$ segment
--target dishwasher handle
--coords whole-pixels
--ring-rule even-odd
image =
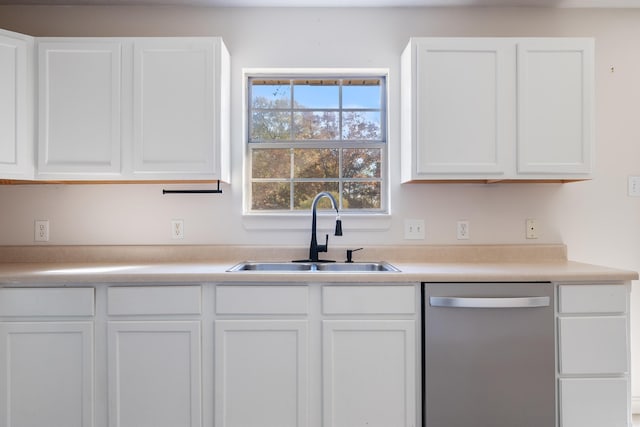
[[[550,305],[550,298],[547,296],[538,296],[534,297],[494,297],[490,298],[482,297],[429,297],[430,306],[436,307],[459,308],[525,308],[546,307]]]

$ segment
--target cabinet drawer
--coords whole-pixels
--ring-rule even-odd
[[[563,318],[559,319],[560,361],[560,374],[601,374],[624,373],[628,371],[627,348],[627,317],[619,316],[617,317],[595,317]]]
[[[94,316],[94,288],[2,288],[0,292],[0,316]]]
[[[388,286],[355,286],[342,285],[338,286],[324,286],[322,300],[324,314],[412,314],[416,313],[415,287],[398,285]]]
[[[560,379],[559,385],[560,409],[560,427],[626,427],[630,425],[628,419],[630,411],[627,398],[628,382],[627,378],[594,378],[590,379]]]
[[[627,297],[628,291],[626,285],[563,285],[559,286],[559,313],[623,313],[627,311]]]
[[[196,315],[201,313],[201,286],[152,286],[150,287],[109,287],[108,292],[108,314],[112,316],[123,315]]]
[[[217,286],[216,291],[216,314],[308,314],[308,288],[304,286],[296,286],[230,285],[228,286]]]

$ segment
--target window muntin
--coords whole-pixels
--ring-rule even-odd
[[[330,191],[339,202],[341,211],[382,213],[387,211],[386,188],[386,103],[385,76],[356,77],[250,77],[248,81],[248,95],[249,205],[249,212],[292,212],[309,209],[314,196],[321,191]],[[322,200],[319,208],[330,208],[328,200]]]

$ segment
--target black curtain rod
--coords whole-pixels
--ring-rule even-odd
[[[217,184],[217,189],[213,190],[169,190],[163,189],[162,193],[165,194],[222,194],[223,192],[220,188],[220,182],[218,179]]]

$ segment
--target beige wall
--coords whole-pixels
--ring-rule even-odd
[[[424,218],[426,223],[426,244],[455,244],[455,221],[462,218],[471,221],[471,240],[463,243],[528,243],[524,237],[524,220],[528,217],[538,218],[541,235],[538,243],[566,242],[572,259],[640,271],[640,198],[626,197],[627,176],[640,174],[640,10],[607,10],[500,8],[466,9],[214,9],[179,7],[22,7],[0,6],[0,27],[36,36],[157,36],[222,35],[232,55],[232,186],[225,185],[223,196],[161,196],[162,185],[103,186],[52,186],[0,187],[0,244],[33,244],[33,219],[51,220],[51,244],[170,244],[169,224],[172,217],[185,219],[185,243],[206,244],[237,243],[308,245],[307,230],[248,230],[242,219],[242,67],[330,66],[390,68],[390,143],[392,216],[387,229],[372,231],[357,230],[345,219],[345,237],[334,241],[337,245],[403,244],[403,218]],[[594,181],[573,184],[491,185],[399,185],[399,56],[410,36],[590,36],[596,39],[596,169]],[[640,310],[640,297],[636,291],[633,304]],[[640,396],[640,381],[634,383],[635,394]]]

